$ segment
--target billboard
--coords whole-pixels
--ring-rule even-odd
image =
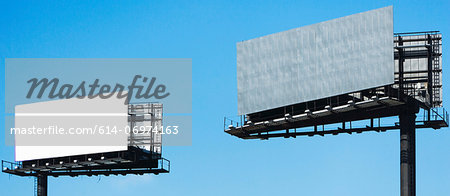
[[[14,133],[15,145],[15,161],[21,161],[87,154],[126,150],[128,145],[128,135],[125,131],[128,125],[128,105],[124,104],[124,99],[119,99],[114,96],[107,99],[103,99],[98,97],[91,99],[85,98],[81,99],[75,98],[25,104],[15,106],[14,128],[16,129]]]
[[[238,95],[238,111],[240,115],[258,112],[270,109],[356,91],[394,83],[393,21],[393,8],[390,6],[319,23],[261,37],[237,43],[237,73]]]

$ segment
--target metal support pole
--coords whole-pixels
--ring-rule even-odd
[[[45,175],[40,175],[36,177],[37,179],[37,196],[47,196],[47,183],[48,177]]]
[[[413,111],[405,111],[404,113],[400,114],[399,118],[400,118],[400,155],[401,155],[400,160],[401,161],[400,166],[400,172],[401,172],[400,176],[401,196],[415,196],[415,177],[416,179],[415,170],[415,120],[416,116]]]

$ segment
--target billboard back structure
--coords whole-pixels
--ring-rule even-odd
[[[400,81],[400,77],[402,77],[402,88],[405,93],[426,104],[432,107],[442,107],[443,96],[442,87],[442,35],[437,32],[431,32],[428,34],[405,34],[401,33],[396,35],[394,38],[394,47],[397,49],[394,54],[395,62],[395,82]],[[400,53],[404,54],[405,57],[401,58],[402,64],[402,69],[400,69]],[[399,88],[399,84],[396,84],[396,88]],[[400,76],[400,72],[404,73]]]
[[[394,83],[393,21],[393,8],[389,6],[324,22],[269,35],[237,43],[238,115],[254,113],[293,104],[390,84]]]
[[[135,146],[141,149],[143,149],[160,154],[162,153],[162,142],[163,122],[163,105],[160,103],[140,103],[138,104],[130,104],[128,107],[128,112],[129,116],[128,120],[130,124],[131,129],[134,129],[130,133],[128,137],[129,146]]]

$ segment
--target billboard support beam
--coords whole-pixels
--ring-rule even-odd
[[[35,178],[37,178],[37,185],[36,190],[37,196],[47,196],[48,178],[48,176],[46,175],[39,175]]]
[[[415,196],[416,184],[415,165],[416,161],[415,152],[415,117],[416,119],[415,111],[409,109],[410,108],[414,108],[414,105],[411,105],[407,110],[399,115],[400,123],[400,176],[401,196]]]

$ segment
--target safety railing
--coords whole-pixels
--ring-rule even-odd
[[[449,116],[447,111],[442,107],[438,108],[431,108],[429,114],[426,110],[423,114],[423,121],[428,121],[428,119],[431,120],[432,121],[436,121],[440,120],[445,121],[448,125],[449,120]],[[428,114],[431,117],[429,118],[428,118]]]
[[[165,170],[169,172],[170,172],[170,161],[168,159],[162,158],[158,160],[159,164],[158,165],[160,169]]]
[[[22,163],[20,162],[11,162],[2,160],[2,171],[4,172],[8,170],[14,170],[22,168]]]

